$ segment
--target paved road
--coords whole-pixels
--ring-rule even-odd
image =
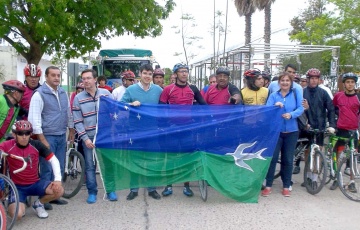
[[[273,188],[273,192],[268,198],[260,197],[258,204],[244,204],[224,197],[210,187],[208,202],[202,202],[195,182],[192,187],[196,195],[192,198],[184,197],[181,185],[174,187],[174,194],[170,197],[155,200],[149,197],[144,190],[140,189],[138,197],[132,201],[126,201],[127,190],[118,192],[119,201],[113,202],[101,200],[105,190],[99,188],[98,203],[90,205],[86,204],[87,193],[85,188],[65,206],[54,206],[54,210],[49,211],[49,219],[39,219],[31,208],[27,208],[25,218],[17,223],[14,229],[34,229],[38,230],[45,229],[82,229],[86,230],[107,229],[149,229],[153,230],[172,229],[275,229],[344,229],[348,230],[360,229],[360,204],[349,200],[343,195],[340,190],[330,191],[328,186],[322,190],[319,194],[314,196],[307,193],[304,188],[300,187],[301,179],[300,175],[296,175],[293,179],[295,183],[291,197],[286,198],[281,195],[281,180],[276,180]]]

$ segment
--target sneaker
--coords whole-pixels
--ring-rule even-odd
[[[107,197],[109,201],[117,201],[118,200],[117,196],[115,192],[109,192],[111,193],[107,193]]]
[[[157,200],[161,199],[161,197],[157,192],[156,190],[149,192],[148,195],[153,198]]]
[[[264,188],[266,189],[262,190],[261,195],[264,197],[268,197],[271,193],[271,188]]]
[[[189,197],[193,196],[193,192],[190,188],[189,186],[185,186],[183,190],[183,194]]]
[[[300,166],[295,166],[293,169],[293,174],[299,174],[300,172]]]
[[[138,192],[136,192],[130,191],[130,192],[127,197],[127,200],[132,200],[136,197],[138,196]]]
[[[348,190],[353,193],[357,193],[357,190],[354,182],[351,182],[348,186]]]
[[[86,202],[89,204],[91,204],[96,203],[97,199],[97,196],[94,194],[89,194],[89,195]]]
[[[32,206],[33,210],[36,212],[38,217],[42,219],[44,219],[48,217],[48,213],[46,212],[43,204],[41,204],[39,200],[38,200],[34,202]]]
[[[293,189],[293,188],[290,184],[289,189],[290,193]]]
[[[170,186],[166,186],[162,193],[163,196],[168,196],[172,194],[173,192],[172,187]]]
[[[290,195],[291,193],[289,189],[283,189],[282,194],[282,195],[286,197],[290,197]]]
[[[350,176],[350,168],[348,167],[344,170],[344,174]]]
[[[334,190],[338,187],[338,183],[336,179],[331,186],[330,189],[330,190]]]

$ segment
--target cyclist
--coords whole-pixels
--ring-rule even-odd
[[[174,65],[173,70],[174,75],[176,76],[175,83],[169,85],[165,87],[160,97],[160,103],[165,104],[191,105],[193,105],[195,99],[199,105],[205,105],[206,103],[197,87],[188,83],[189,72],[189,68],[187,65],[180,63]],[[193,192],[190,187],[189,182],[185,182],[183,191],[184,195],[189,196],[189,197],[193,196]],[[167,185],[161,194],[164,196],[170,196],[173,192],[172,185]],[[182,139],[177,139],[175,140],[173,139],[168,141],[174,142],[174,146],[178,146],[181,153],[181,145]],[[183,122],[187,122],[185,118]],[[191,132],[189,135],[193,135]]]
[[[129,86],[134,84],[135,78],[135,74],[131,71],[129,70],[122,73],[122,85],[113,90],[112,94],[115,100],[120,101],[126,90]]]
[[[164,78],[165,74],[163,70],[160,68],[156,68],[153,73],[153,83],[160,86],[162,88],[164,88]]]
[[[336,111],[338,115],[337,126],[338,130],[337,132],[337,136],[347,138],[349,138],[351,133],[356,133],[357,135],[354,140],[354,148],[357,149],[358,145],[358,135],[357,131],[359,126],[358,123],[359,123],[360,101],[359,103],[360,94],[355,92],[355,87],[358,80],[358,76],[353,73],[346,73],[342,76],[342,80],[344,87],[344,91],[339,92],[334,96],[333,103],[335,107]],[[339,159],[339,155],[344,149],[345,141],[339,140],[334,147],[334,151],[337,151],[337,159]],[[354,180],[352,174],[350,184],[349,183],[348,188],[350,192],[356,193],[357,191]],[[335,180],[330,188],[331,190],[335,190],[338,186],[338,182]]]
[[[292,172],[294,153],[299,133],[296,118],[302,114],[304,109],[302,105],[302,98],[294,95],[295,91],[292,90],[292,83],[293,79],[289,73],[285,72],[279,75],[279,80],[280,90],[271,94],[266,104],[267,105],[272,105],[279,106],[283,112],[281,116],[284,120],[276,147],[270,165],[266,178],[266,188],[262,192],[262,196],[266,197],[269,196],[272,190],[271,188],[273,183],[275,170],[280,152],[281,150],[281,178],[283,182],[283,189],[282,194],[286,197],[290,197],[290,191]]]
[[[205,95],[205,99],[208,104],[239,104],[241,101],[240,92],[238,88],[234,85],[230,83],[229,84],[230,74],[230,70],[226,67],[219,67],[216,71],[216,81],[217,83],[210,86]]]
[[[272,76],[270,72],[266,71],[262,71],[261,74],[264,80],[264,86],[262,87],[268,88],[271,82],[271,78]]]
[[[20,108],[18,105],[22,98],[25,91],[25,85],[19,81],[15,80],[10,80],[2,83],[4,91],[4,95],[0,95],[0,143],[5,140],[5,135],[10,132],[11,126],[14,122],[19,113]]]
[[[47,218],[48,214],[45,210],[43,204],[60,198],[64,192],[61,182],[61,173],[59,161],[53,153],[40,141],[30,139],[30,136],[33,130],[30,121],[20,120],[13,125],[12,130],[14,139],[6,141],[0,144],[0,151],[18,156],[31,158],[30,159],[27,166],[24,171],[14,174],[13,171],[22,167],[22,162],[11,158],[7,158],[7,161],[11,178],[17,188],[19,196],[18,198],[20,203],[18,215],[17,219],[21,219],[25,214],[25,205],[27,196],[40,196],[33,204],[32,207],[39,218]],[[38,174],[39,170],[39,157],[43,158],[50,163],[55,177],[54,181],[40,179]],[[14,217],[15,209],[15,198],[12,192],[9,199],[9,214]]]
[[[307,87],[307,83],[308,85],[307,80],[307,79],[306,75],[302,75],[300,79],[300,84],[302,88],[303,88]]]
[[[246,80],[246,84],[247,86],[241,90],[241,94],[243,101],[244,105],[265,105],[266,101],[268,97],[268,89],[262,86],[265,84],[262,76],[260,70],[256,69],[250,69],[244,72],[244,76]]]
[[[140,66],[139,73],[140,77],[140,81],[138,83],[131,86],[127,88],[125,93],[121,100],[121,102],[125,103],[129,103],[134,106],[140,106],[141,103],[154,104],[158,104],[160,96],[162,91],[161,87],[155,84],[152,84],[152,78],[154,70],[150,64],[145,64]],[[161,196],[157,192],[155,187],[147,187],[148,195],[157,200],[161,199]],[[132,200],[138,196],[138,192],[139,188],[131,188],[126,200]],[[152,125],[152,121],[149,120],[147,124],[148,128]],[[130,128],[136,127],[131,125],[131,124],[134,121],[130,120],[130,121]],[[142,146],[145,148],[147,146]]]
[[[24,83],[26,87],[25,86],[25,91],[23,96],[19,104],[26,111],[26,115],[21,118],[27,120],[27,114],[29,109],[31,97],[36,89],[41,86],[39,82],[42,74],[42,70],[41,69],[38,65],[32,64],[27,64],[24,69],[24,73],[25,79]]]
[[[304,89],[303,93],[305,113],[308,120],[308,123],[312,129],[317,129],[321,131],[327,130],[330,133],[334,133],[336,125],[335,124],[335,119],[334,106],[331,99],[326,91],[318,86],[321,73],[318,69],[312,68],[307,71],[308,86]],[[324,133],[322,132],[317,135],[316,139],[316,143],[322,148],[324,141]],[[308,138],[310,141],[310,146],[314,140],[308,134]],[[309,172],[307,183],[312,183]],[[326,129],[326,117],[329,123],[329,127]],[[307,150],[305,153],[305,159],[307,158],[308,152]],[[303,182],[301,186],[306,186]]]

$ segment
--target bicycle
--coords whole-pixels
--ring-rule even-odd
[[[75,196],[80,190],[84,182],[85,178],[85,161],[83,155],[77,151],[78,145],[77,141],[73,143],[74,147],[71,147],[70,143],[68,143],[68,149],[66,153],[65,171],[62,179],[64,190],[63,198],[71,198]]]
[[[356,136],[355,131],[350,132],[350,138],[341,138],[345,143],[345,150],[340,153],[339,159],[339,163],[337,173],[337,178],[340,190],[348,199],[358,202],[360,202],[359,186],[360,182],[360,155],[354,147],[354,140]],[[344,172],[347,167],[347,161],[349,161],[350,171],[349,176]]]
[[[11,229],[14,225],[18,215],[19,209],[19,197],[17,189],[15,185],[12,181],[8,176],[8,169],[2,164],[4,158],[9,157],[19,160],[23,161],[23,166],[19,169],[13,171],[14,174],[18,173],[24,170],[27,166],[27,164],[31,159],[28,157],[25,158],[3,152],[0,151],[1,157],[0,166],[6,174],[0,174],[0,200],[1,205],[0,209],[1,213],[0,215],[1,229]],[[12,217],[8,211],[9,204],[10,206],[9,200],[10,194],[14,199],[15,207],[14,212]]]
[[[320,146],[316,144],[316,136],[323,131],[316,129],[310,129],[306,132],[310,133],[313,140],[313,145],[311,143],[309,156],[305,160],[304,175],[304,179],[305,185],[307,192],[313,195],[319,193],[324,186],[327,178],[327,174],[326,159],[324,155],[320,149]]]
[[[329,136],[329,142],[326,148],[326,155],[328,171],[328,178],[325,184],[327,184],[331,182],[333,180],[335,181],[337,176],[338,166],[337,155],[336,151],[334,151],[335,144],[336,144],[338,140],[345,140],[346,138],[339,137],[334,134],[333,134]]]
[[[203,201],[206,202],[207,200],[207,193],[208,195],[207,191],[208,185],[206,180],[200,180],[198,181],[199,185],[200,195]]]

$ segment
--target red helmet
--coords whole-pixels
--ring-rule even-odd
[[[261,71],[257,69],[250,69],[244,72],[244,76],[247,77],[255,78],[259,76],[260,74],[261,76]]]
[[[125,79],[134,79],[135,78],[135,74],[131,71],[129,70],[127,71],[122,74],[124,80]]]
[[[2,85],[5,91],[6,90],[17,90],[15,91],[25,92],[25,86],[24,84],[17,80],[8,80],[10,81],[3,82]]]
[[[312,68],[308,70],[306,74],[306,75],[308,78],[313,77],[320,77],[321,75],[321,74],[320,70],[319,70],[315,68]]]
[[[76,85],[76,89],[80,89],[78,88],[83,89],[84,89],[84,85],[83,82],[78,82],[77,87]]]
[[[24,69],[24,75],[26,76],[37,77],[41,77],[42,72],[40,67],[34,64],[27,64]]]
[[[16,121],[12,128],[15,133],[23,131],[28,131],[32,132],[33,130],[32,125],[29,121],[23,120],[18,120],[20,121]]]
[[[153,75],[153,76],[160,75],[163,77],[165,76],[165,74],[161,68],[158,68],[154,70]]]

